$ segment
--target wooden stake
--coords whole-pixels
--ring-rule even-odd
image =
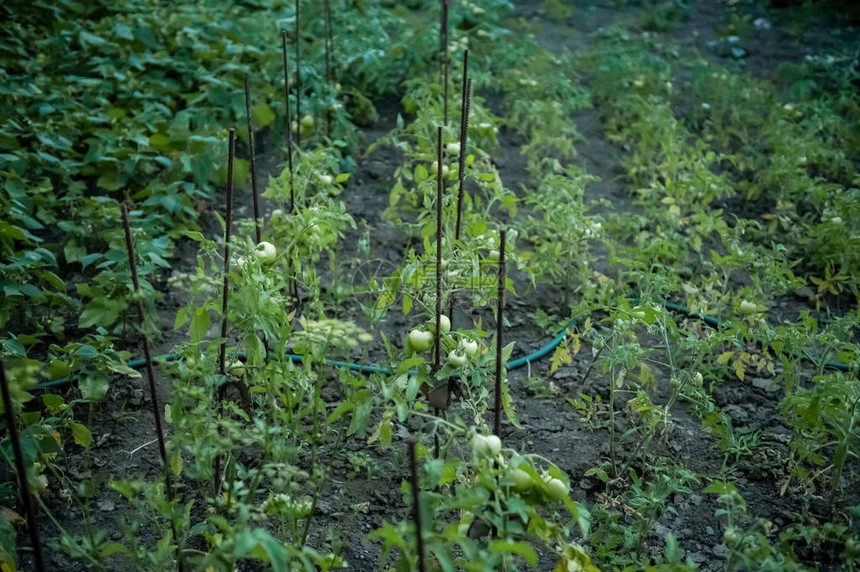
[[[248,73],[244,78],[245,104],[247,130],[248,134],[250,161],[250,171],[252,186],[253,208],[255,223],[255,228],[256,244],[261,243],[261,233],[258,190],[256,172],[256,163],[255,146],[251,115],[249,79]]]
[[[235,148],[235,129],[229,129],[228,146],[227,184],[226,197],[224,246],[223,253],[224,260],[223,267],[222,301],[221,324],[220,336],[222,340],[219,350],[219,373],[226,377],[226,353],[227,319],[229,292],[229,270],[230,250],[229,246],[231,234],[233,195],[233,179]],[[216,496],[220,490],[221,480],[221,471],[222,455],[215,455],[213,466],[214,477],[213,483]],[[220,412],[220,403],[225,386],[221,386],[217,393]]]
[[[283,64],[285,87],[284,91],[285,95],[286,125],[285,133],[286,133],[288,161],[288,167],[290,175],[290,213],[293,213],[295,208],[295,200],[293,174],[294,174],[293,163],[291,112],[289,98],[289,78],[288,65],[287,42],[287,34],[286,30],[282,30],[282,40]]]
[[[326,81],[332,88],[333,80],[333,71],[331,65],[333,46],[332,18],[330,0],[324,0],[325,37],[325,69]],[[327,108],[326,113],[326,134],[329,139],[331,136],[331,112]]]
[[[300,12],[300,0],[295,0],[295,4],[296,20],[295,24],[296,46],[296,66],[297,70],[296,87],[296,97],[297,101],[296,106],[297,137],[296,142],[297,146],[301,147],[301,52]]]
[[[467,153],[468,133],[468,122],[470,111],[471,80],[468,76],[468,49],[464,51],[462,88],[461,111],[460,140],[460,147],[458,169],[458,193],[456,209],[455,236],[455,246],[460,238],[460,234],[462,206],[464,198],[464,181],[465,165]],[[452,295],[449,301],[449,311],[448,315],[454,328],[454,319],[453,308],[454,298]]]
[[[503,365],[502,360],[503,338],[503,321],[504,293],[506,278],[505,249],[506,230],[500,230],[500,237],[498,279],[497,322],[496,343],[495,401],[494,416],[494,434],[500,437],[501,427],[502,395],[502,385]]]
[[[147,334],[145,330],[145,308],[140,293],[139,279],[137,273],[136,260],[127,206],[124,202],[121,206],[122,221],[127,249],[128,258],[134,293],[138,299],[138,305],[146,374],[149,386],[150,398],[156,429],[156,434],[164,476],[165,486],[165,496],[169,502],[175,500],[170,473],[170,467],[166,451],[166,446],[161,415],[161,408],[155,382],[151,352]],[[176,520],[171,517],[171,524],[174,536],[177,543],[177,564],[180,572],[184,571],[184,562]]]
[[[294,214],[296,209],[295,192],[295,184],[293,160],[292,126],[291,113],[291,108],[289,100],[289,78],[288,65],[287,34],[286,30],[282,30],[282,41],[283,63],[285,90],[286,127],[288,166],[290,177],[290,199],[289,210],[290,214]],[[291,279],[289,290],[291,295],[298,301],[298,295],[296,281]],[[287,261],[287,271],[289,272],[290,263]]]
[[[436,325],[436,330],[434,353],[434,365],[433,370],[434,374],[440,368],[441,362],[441,308],[442,286],[442,216],[443,194],[443,129],[440,125],[437,130],[437,197],[436,220],[437,224],[436,239],[436,295],[435,299]]]
[[[441,0],[441,23],[440,27],[441,61],[443,81],[443,124],[447,127],[448,121],[448,69],[449,65],[448,50],[448,0]]]
[[[235,145],[235,129],[230,128],[229,132],[228,149],[228,157],[225,224],[223,275],[222,298],[221,333],[222,341],[219,352],[219,371],[222,375],[226,375],[226,354],[227,318],[229,291],[229,276],[230,244],[232,220],[233,198],[233,180]]]
[[[416,532],[416,543],[418,562],[418,572],[425,572],[423,530],[421,520],[421,514],[419,501],[420,497],[419,492],[420,488],[420,484],[418,476],[416,454],[416,441],[410,440],[408,444],[408,448],[412,485],[413,515]]]
[[[230,242],[232,222],[233,198],[233,181],[235,146],[235,129],[229,129],[228,148],[227,191],[226,201],[224,248],[221,325],[221,336],[222,340],[219,350],[219,374],[226,376],[227,318],[229,294]],[[245,382],[241,380],[235,384],[240,394],[240,405],[251,418],[252,414],[250,394]],[[214,462],[214,486],[217,494],[220,486],[221,455],[216,455]],[[219,403],[224,397],[226,384],[218,388],[218,399]]]
[[[466,164],[471,93],[471,78],[467,79],[464,72],[462,113],[460,137],[460,144],[458,182],[458,192],[455,228],[455,241],[460,239],[462,205],[464,198],[464,175]],[[467,55],[467,51],[464,59],[464,66]]]
[[[24,506],[27,525],[33,549],[35,568],[37,572],[44,572],[45,568],[42,548],[39,535],[34,502],[30,488],[17,428],[17,421],[2,358],[0,358],[0,390],[2,390],[2,396],[9,439],[12,445],[14,459],[19,481],[22,502]]]
[[[128,256],[129,266],[134,292],[138,299],[139,312],[146,372],[148,380],[153,413],[155,421],[159,451],[165,472],[166,492],[168,500],[172,500],[173,496],[167,455],[157,390],[155,383],[148,337],[145,331],[145,309],[140,294],[139,280],[137,272],[134,248],[130,226],[127,206],[123,202],[122,207],[122,219]]]

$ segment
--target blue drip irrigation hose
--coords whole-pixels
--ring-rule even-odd
[[[549,342],[537,350],[523,357],[511,361],[505,364],[506,369],[510,370],[524,366],[540,359],[552,352],[560,345],[567,335],[568,330],[580,321],[580,317],[575,317]],[[663,302],[664,308],[689,318],[697,319],[711,327],[717,329],[727,324],[712,315],[704,315],[692,312],[684,306],[669,302]],[[390,369],[385,367],[325,359],[325,364],[338,368],[343,368],[365,374],[371,374],[375,373],[388,375],[392,373]],[[77,375],[70,378],[58,379],[37,384],[36,389],[46,389],[67,384],[77,380]],[[836,361],[828,361],[823,364],[825,368],[846,372],[850,370],[848,364]],[[181,356],[169,353],[153,357],[153,362],[168,362],[181,360]],[[138,369],[145,366],[145,360],[141,357],[126,362],[129,368]],[[805,352],[802,358],[816,365],[821,365],[820,359]],[[285,354],[287,358],[296,363],[302,363],[303,356],[295,354]],[[757,339],[758,345],[766,345],[762,339]]]

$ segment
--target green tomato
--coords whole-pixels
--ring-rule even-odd
[[[860,541],[854,538],[849,538],[845,544],[845,549],[850,556],[860,557]]]
[[[559,479],[551,478],[546,482],[547,492],[548,496],[553,500],[560,501],[569,497],[569,490],[566,484]]]
[[[497,128],[496,128],[490,123],[484,122],[477,125],[476,130],[477,132],[486,137],[493,135],[497,132]]]
[[[277,257],[277,249],[273,244],[263,241],[256,246],[254,253],[260,263],[265,266],[274,263]]]
[[[413,329],[407,336],[407,344],[415,351],[420,352],[428,350],[432,345],[434,336],[430,332],[417,329]]]
[[[524,492],[530,489],[534,486],[534,482],[530,474],[521,469],[517,468],[510,473],[510,478],[514,481],[513,489],[518,492]]]
[[[467,357],[464,351],[460,349],[455,349],[450,351],[447,357],[447,363],[455,368],[463,366],[467,362]]]
[[[492,435],[483,436],[485,435],[476,434],[472,440],[473,457],[477,458],[486,457],[494,457],[500,453],[501,449],[501,442],[498,436]]]
[[[746,315],[752,315],[758,313],[758,308],[756,304],[752,302],[746,300],[742,300],[739,306],[739,310],[741,314]]]
[[[724,540],[727,546],[731,548],[737,545],[741,538],[741,536],[736,528],[732,527],[733,528],[727,528],[724,532]]]
[[[333,180],[331,176],[329,175],[321,175],[320,178],[323,184],[327,185],[331,185]]]
[[[438,173],[438,161],[434,161],[431,165],[430,172],[435,177]],[[449,168],[447,165],[443,165],[442,170],[442,177],[446,180],[449,176]]]
[[[450,319],[444,315],[440,315],[439,320],[440,324],[440,328],[443,335],[450,332],[451,326]],[[436,337],[436,323],[435,319],[431,319],[431,320],[427,322],[427,329],[432,336]]]
[[[450,156],[459,156],[460,150],[460,144],[457,142],[453,142],[446,145],[446,153]]]
[[[478,350],[478,342],[474,340],[468,339],[461,342],[461,346],[466,355],[470,357],[475,356]]]
[[[500,254],[499,250],[493,249],[489,251],[487,258],[489,260],[492,262],[499,262],[500,258]]]
[[[314,119],[312,115],[306,114],[301,119],[301,126],[308,129],[312,128],[314,125]]]
[[[246,371],[244,364],[236,357],[228,356],[226,360],[225,367],[226,371],[238,377],[243,377]]]

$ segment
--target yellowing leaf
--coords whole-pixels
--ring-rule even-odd
[[[169,461],[171,469],[176,476],[178,476],[181,474],[183,467],[183,461],[180,449],[176,449],[172,451]]]
[[[23,526],[26,522],[24,518],[19,514],[15,511],[9,508],[5,507],[0,507],[0,516],[9,524],[13,526]]]
[[[724,364],[728,362],[734,355],[735,352],[725,352],[718,357],[717,359],[717,363],[720,364]]]
[[[386,290],[381,293],[379,300],[377,301],[376,308],[378,310],[382,310],[386,309],[393,304],[396,298],[394,292]]]
[[[555,373],[562,364],[567,365],[572,365],[572,357],[567,343],[562,343],[557,346],[555,351],[551,360],[551,373]]]
[[[109,542],[101,546],[100,551],[101,557],[106,558],[110,556],[115,554],[126,553],[127,551],[126,547],[121,544],[117,542]]]
[[[89,429],[85,425],[78,423],[71,423],[71,430],[75,443],[84,447],[88,447],[92,442],[92,435]]]
[[[641,385],[647,385],[651,383],[656,379],[649,366],[642,361],[640,364],[640,373],[639,377]]]

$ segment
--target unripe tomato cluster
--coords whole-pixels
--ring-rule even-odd
[[[253,258],[257,260],[264,268],[272,265],[276,261],[278,253],[277,249],[273,244],[263,241],[257,244],[253,252]],[[243,256],[236,257],[236,265],[240,271],[244,271],[251,260],[247,257]]]
[[[259,262],[265,266],[274,263],[277,257],[277,250],[274,245],[265,241],[261,241],[256,247],[254,253]]]
[[[482,234],[474,237],[474,243],[479,248],[487,251],[486,260],[493,264],[497,264],[500,259],[499,242],[499,238],[492,234]],[[518,235],[516,230],[511,230],[507,236],[507,245],[515,245]]]
[[[233,356],[228,356],[225,363],[225,367],[226,371],[238,377],[242,377],[246,372],[244,363],[240,361],[237,357]]]
[[[472,439],[472,446],[473,458],[476,460],[487,457],[496,457],[501,451],[501,442],[499,437],[495,435],[482,435],[476,433]]]
[[[544,488],[542,489],[538,486],[538,482],[527,472],[519,468],[510,471],[508,475],[514,484],[512,488],[515,492],[522,493],[530,493],[528,492],[542,493],[551,500],[556,501],[562,501],[569,497],[569,487],[560,479],[546,475],[543,479]]]
[[[474,340],[470,339],[466,339],[461,342],[461,347],[466,355],[470,357],[474,357],[478,350],[478,342]]]
[[[407,335],[407,347],[412,349],[413,351],[420,352],[429,350],[433,343],[434,336],[430,332],[418,329],[414,329]]]
[[[746,316],[753,315],[759,312],[758,306],[754,303],[746,300],[742,300],[739,305],[739,310],[741,314]]]
[[[466,364],[467,358],[465,351],[461,348],[457,348],[450,351],[447,357],[447,363],[454,367],[460,367]]]
[[[436,319],[430,319],[423,328],[416,328],[410,331],[406,338],[406,351],[417,352],[429,351],[437,337],[436,332]],[[449,351],[446,360],[447,364],[455,368],[463,367],[468,360],[476,355],[479,349],[479,343],[474,339],[462,337],[457,346]],[[439,326],[442,337],[451,332],[451,320],[444,315],[439,315]]]
[[[442,169],[442,175],[443,179],[452,180],[456,180],[459,175],[459,171],[457,167],[451,168],[447,165],[443,164]],[[439,167],[438,166],[438,161],[434,161],[431,165],[430,172],[434,179],[437,175]],[[459,148],[459,144],[456,144],[458,148]]]
[[[446,334],[450,332],[451,324],[450,319],[444,315],[439,315],[439,323],[442,334]],[[431,320],[427,322],[426,328],[435,338],[436,332],[436,320]]]
[[[542,483],[531,474],[520,467],[507,470],[507,476],[513,484],[511,488],[516,493],[531,493],[544,496],[554,501],[562,501],[569,497],[569,489],[566,483],[560,479],[547,475],[542,476]],[[504,468],[507,462],[501,454],[502,444],[498,436],[490,435],[475,434],[471,441],[473,461],[477,466],[490,460]]]
[[[300,133],[304,137],[308,136],[312,133],[315,123],[314,116],[307,114],[305,114],[298,123],[296,120],[292,120],[291,128],[293,132]]]

